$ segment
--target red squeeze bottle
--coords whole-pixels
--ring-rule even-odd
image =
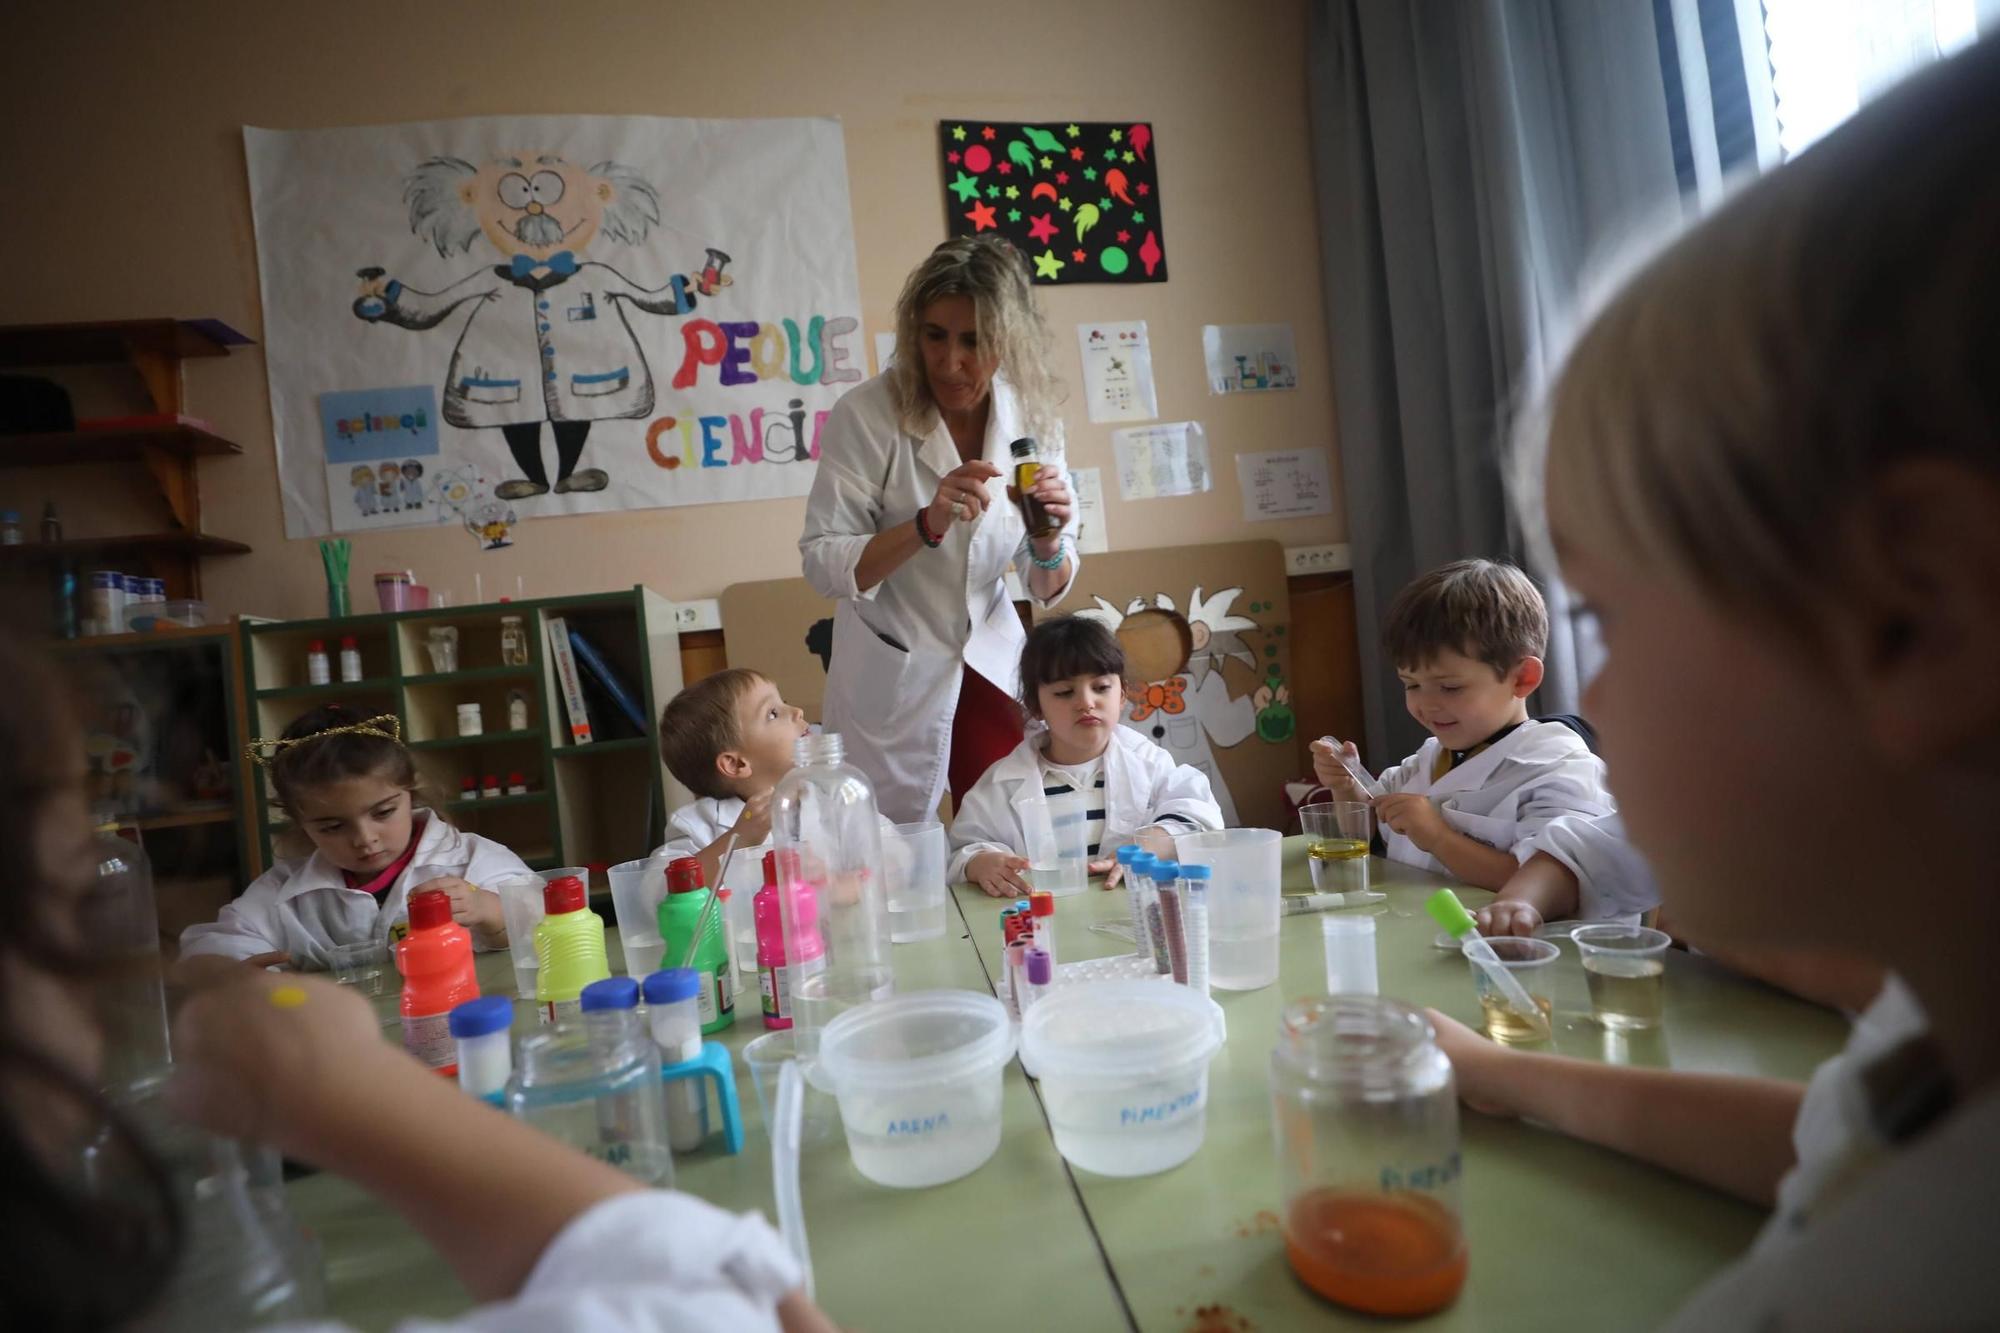
[[[449,1013],[456,1005],[479,996],[470,931],[452,921],[451,899],[443,891],[431,890],[412,894],[408,900],[409,934],[396,944],[396,967],[405,979],[400,1002],[406,1050],[444,1076],[457,1076],[456,1044],[449,1030]]]

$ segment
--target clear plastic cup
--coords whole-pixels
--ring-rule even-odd
[[[1616,1030],[1633,1030],[1656,1027],[1663,1021],[1665,952],[1672,940],[1664,931],[1633,925],[1599,924],[1577,927],[1570,933],[1581,954],[1594,1016],[1602,1026]]]
[[[1542,1015],[1539,1023],[1517,1012],[1488,975],[1487,966],[1468,958],[1485,1032],[1495,1042],[1505,1045],[1529,1045],[1547,1042],[1552,1037],[1552,965],[1560,955],[1559,947],[1550,941],[1528,937],[1501,936],[1485,940],[1508,973],[1521,985]]]
[[[372,996],[384,993],[384,976],[387,968],[388,948],[383,941],[365,941],[351,944],[333,946],[328,952],[331,970],[339,984],[354,987],[359,993]]]
[[[483,886],[501,897],[518,997],[533,1002],[537,994],[538,960],[535,950],[535,929],[545,916],[544,880],[538,875],[517,873],[494,878]]]
[[[1052,888],[1059,856],[1048,798],[1037,792],[1013,802],[1022,838],[1020,853],[1029,863],[1031,876],[1038,887]],[[1052,881],[1044,886],[1041,881],[1045,874]]]
[[[666,892],[664,858],[649,857],[613,866],[607,873],[628,977],[641,980],[660,969],[665,946],[658,919],[658,907]]]
[[[791,1030],[768,1031],[744,1045],[740,1053],[749,1068],[761,1120],[768,1134],[776,1123],[777,1100],[780,1072],[784,1066],[795,1063],[796,1048]],[[835,1136],[839,1123],[837,1105],[831,1096],[808,1085],[805,1089],[805,1100],[801,1131],[802,1142],[811,1143],[828,1142]]]
[[[939,938],[945,933],[947,842],[943,826],[935,819],[896,826],[895,834],[883,833],[883,850],[891,940],[895,944]]]
[[[1084,792],[1069,792],[1046,798],[1057,855],[1054,882],[1036,884],[1060,897],[1082,893],[1088,886],[1088,813],[1092,795]]]
[[[1235,829],[1176,835],[1176,858],[1180,863],[1208,865],[1211,869],[1208,903],[1211,985],[1216,989],[1255,990],[1275,983],[1279,973],[1279,927],[1281,915],[1281,834],[1271,829]]]
[[[1057,988],[1028,1011],[1021,1034],[1023,1065],[1037,1077],[1057,1151],[1074,1166],[1108,1176],[1140,1176],[1170,1169],[1194,1155],[1204,1139],[1208,1067],[1222,1041],[1216,1004],[1189,988],[1142,981],[1108,981]]]
[[[1367,892],[1369,888],[1369,850],[1373,827],[1373,809],[1368,803],[1336,801],[1304,806],[1300,811],[1301,827],[1308,840],[1308,859],[1315,893]]]
[[[635,1011],[611,1010],[557,1023],[523,1039],[515,1072],[507,1087],[507,1107],[511,1114],[573,1147],[622,1170],[650,1186],[671,1187],[673,1177],[658,1053]]]
[[[1375,917],[1365,915],[1327,915],[1322,918],[1327,994],[1332,995],[1379,995]]]
[[[836,1094],[849,1151],[859,1173],[880,1185],[918,1189],[945,1183],[975,1171],[997,1151],[1001,1135],[1002,1070],[1014,1051],[1014,1030],[1003,1005],[991,995],[941,989],[898,995],[842,1012],[820,1035],[817,1064]]]
[[[738,971],[753,979],[758,975],[754,898],[763,886],[763,857],[769,846],[768,842],[757,847],[739,847],[727,867],[723,885],[729,892],[722,909],[726,914],[725,924],[734,963]]]

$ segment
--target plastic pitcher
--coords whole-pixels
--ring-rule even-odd
[[[1176,835],[1177,861],[1210,866],[1211,872],[1207,900],[1211,985],[1217,989],[1254,990],[1273,984],[1279,975],[1279,928],[1281,913],[1281,834],[1266,829],[1236,829]]]
[[[892,943],[904,943],[938,938],[945,933],[947,842],[943,826],[936,820],[897,825],[894,834],[883,834],[888,911]]]
[[[664,858],[651,857],[614,866],[607,871],[627,974],[634,979],[642,979],[661,968],[665,944],[659,928],[658,907],[666,892]]]

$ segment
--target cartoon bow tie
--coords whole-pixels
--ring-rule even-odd
[[[578,263],[571,251],[565,250],[554,253],[545,260],[537,260],[529,256],[517,254],[511,257],[510,270],[514,278],[525,278],[539,270],[546,269],[563,276],[569,276],[577,271]]]

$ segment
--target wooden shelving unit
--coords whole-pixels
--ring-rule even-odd
[[[663,769],[653,719],[681,684],[681,663],[671,604],[646,588],[622,592],[310,621],[245,624],[243,644],[254,735],[274,736],[308,710],[331,702],[398,716],[426,787],[456,826],[503,841],[537,870],[562,865],[609,865],[647,856],[663,837],[666,808],[691,798]],[[589,638],[643,709],[649,723],[639,735],[600,695],[589,699],[600,740],[573,745],[548,649],[546,622],[556,616]],[[305,681],[307,644],[320,639],[332,657],[345,637],[356,640],[363,680],[313,686]],[[526,795],[460,799],[462,779],[519,772],[531,787]],[[443,624],[459,630],[459,670],[436,672],[426,649],[430,629]],[[530,643],[527,666],[506,666],[499,655],[502,617],[519,616]],[[252,826],[267,860],[285,824],[266,799],[258,801]],[[456,707],[479,702],[486,731],[472,737],[456,734]],[[506,729],[508,693],[527,691],[530,727]],[[256,769],[250,786],[269,797],[267,779]]]
[[[187,359],[225,356],[241,337],[217,322],[156,319],[69,324],[0,326],[0,369],[127,364],[137,373],[152,410],[149,416],[100,422],[80,421],[73,430],[0,436],[0,468],[141,464],[148,472],[167,509],[168,528],[155,532],[83,536],[77,539],[0,548],[0,562],[15,568],[115,559],[125,572],[163,579],[170,599],[199,597],[202,558],[249,553],[247,544],[203,532],[197,464],[201,458],[241,454],[241,448],[184,414],[182,363]],[[72,531],[80,525],[80,515],[64,515]]]

